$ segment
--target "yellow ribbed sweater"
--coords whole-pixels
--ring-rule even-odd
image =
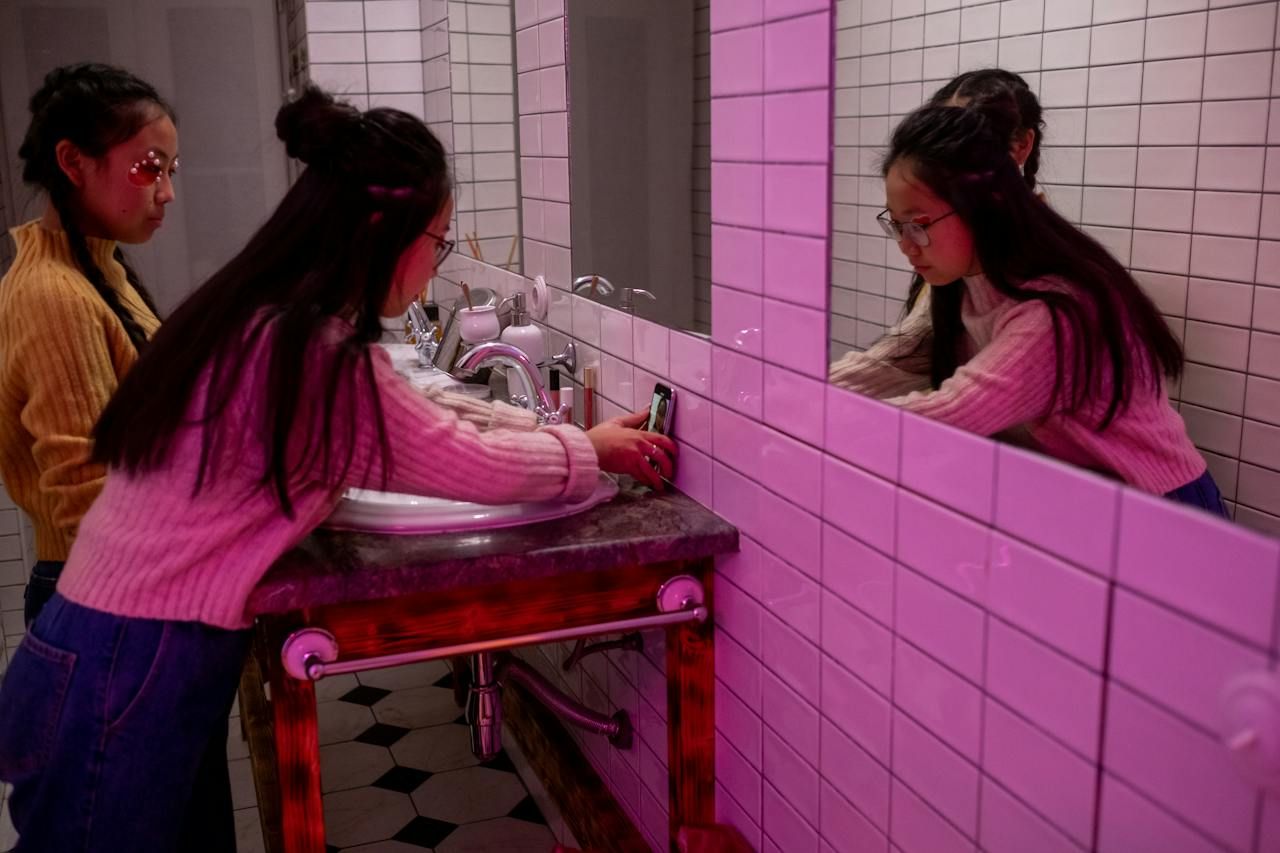
[[[102,489],[106,469],[91,462],[91,432],[96,420],[137,355],[122,325],[75,264],[65,232],[46,230],[37,219],[10,230],[17,248],[13,264],[0,282],[0,477],[13,499],[31,517],[35,530],[37,559],[65,561],[80,521]],[[122,294],[122,301],[150,337],[160,324],[129,282],[122,266],[113,259],[115,242],[89,238],[90,251],[112,287]]]

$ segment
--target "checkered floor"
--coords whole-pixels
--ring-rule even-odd
[[[454,701],[451,675],[445,663],[435,662],[325,679],[318,684],[321,769],[328,850],[355,853],[419,853],[430,849],[445,853],[549,853],[560,839],[572,842],[541,787],[532,795],[518,773],[516,763],[524,763],[508,737],[506,751],[493,761],[482,764],[470,753],[469,732]],[[239,840],[239,853],[256,853],[262,849],[255,795],[238,721],[233,720],[229,749]]]

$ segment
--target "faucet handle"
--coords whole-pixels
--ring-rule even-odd
[[[554,411],[546,409],[540,406],[535,409],[540,425],[560,425],[566,423],[565,416],[572,410],[572,403],[560,403],[558,408]]]

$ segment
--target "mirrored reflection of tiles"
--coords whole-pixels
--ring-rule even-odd
[[[468,729],[453,699],[452,676],[444,662],[432,662],[322,680],[318,685],[322,786],[328,850],[349,853],[491,853],[547,853],[557,844],[547,819],[505,753],[482,766],[471,753]],[[253,785],[237,718],[232,720],[229,753],[240,853],[258,853],[263,850]]]

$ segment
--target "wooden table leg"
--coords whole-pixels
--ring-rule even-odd
[[[272,667],[271,688],[271,703],[273,710],[281,802],[281,819],[283,840],[285,853],[325,853],[325,832],[322,803],[316,698],[314,683],[293,678],[278,665]]]
[[[705,623],[690,622],[668,628],[666,638],[667,658],[670,797],[669,806],[671,850],[675,850],[680,829],[686,826],[707,826],[714,823],[714,751],[715,747],[713,626],[710,619]],[[705,606],[711,607],[712,562],[708,560],[689,567],[690,572],[703,582],[705,593]]]

